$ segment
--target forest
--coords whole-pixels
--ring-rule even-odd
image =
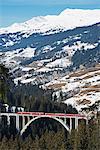
[[[0,150],[99,150],[100,148],[100,118],[96,120],[95,119],[95,123],[91,121],[91,123],[87,126],[86,127],[83,123],[79,125],[78,131],[74,130],[72,130],[71,134],[66,133],[63,128],[61,131],[61,129],[56,132],[54,130],[50,131],[51,130],[47,130],[40,136],[36,135],[35,138],[33,138],[30,136],[29,136],[23,140],[19,135],[16,135],[16,137],[11,136],[10,138],[7,138],[5,135],[2,139],[0,136]]]
[[[33,123],[31,129],[31,133],[29,129],[26,134],[22,137],[19,134],[12,124],[11,126],[5,125],[0,123],[0,150],[99,150],[100,148],[100,114],[98,114],[97,118],[94,118],[90,120],[88,125],[85,125],[84,122],[80,122],[80,124],[77,131],[73,129],[70,134],[58,123],[56,121],[48,119],[42,119],[38,120]],[[19,83],[17,86],[14,83],[11,75],[6,67],[2,65],[0,65],[0,103],[6,103],[10,105],[11,106],[21,106],[25,108],[25,111],[32,111],[47,112],[51,112],[72,113],[78,113],[77,110],[70,105],[67,105],[58,100],[57,100],[56,96],[52,101],[52,95],[53,91],[51,90],[44,90],[38,86],[37,85],[27,84],[27,85]]]

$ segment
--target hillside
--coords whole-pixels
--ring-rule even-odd
[[[20,83],[25,84],[30,83],[34,85],[41,85],[44,89],[45,87],[52,88],[55,90],[61,88],[65,95],[64,102],[69,103],[76,106],[79,111],[82,108],[90,106],[92,107],[95,102],[100,100],[99,98],[100,96],[100,71],[99,73],[100,67],[99,68],[100,60],[100,10],[90,10],[70,9],[66,9],[57,16],[52,15],[50,16],[43,16],[35,17],[30,20],[23,23],[16,23],[9,27],[0,29],[0,63],[4,64],[9,68],[16,86]]]
[[[82,68],[80,69],[71,73],[63,77],[56,80],[54,80],[48,83],[43,87],[49,89],[54,89],[56,94],[59,100],[60,94],[62,91],[63,102],[69,104],[70,104],[74,107],[79,111],[86,110],[87,112],[91,111],[95,111],[100,110],[100,64],[99,64],[94,67],[88,68],[90,69]]]

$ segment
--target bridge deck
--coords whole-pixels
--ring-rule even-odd
[[[73,118],[86,119],[86,116],[78,114],[72,114],[58,113],[51,113],[37,112],[19,112],[15,113],[0,113],[0,116],[16,116],[14,117],[19,116],[30,116],[37,117],[35,116],[48,117],[54,117],[67,118]]]

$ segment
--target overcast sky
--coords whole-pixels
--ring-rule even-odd
[[[22,22],[30,19],[34,16],[47,15],[58,14],[62,11],[67,8],[71,8],[86,9],[100,9],[100,0],[0,0],[0,27],[5,27],[10,25],[16,22]]]

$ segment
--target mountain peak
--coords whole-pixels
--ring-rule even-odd
[[[100,12],[100,9],[92,9],[94,10],[88,9],[70,9],[68,8],[64,10],[59,14],[62,15],[73,14],[77,14],[75,15],[82,13],[87,14],[87,12],[90,14],[94,14]]]
[[[31,19],[23,23],[16,23],[6,28],[4,28],[0,29],[0,33],[13,33],[17,32],[40,33],[44,33],[50,31],[50,33],[54,33],[51,31],[54,31],[56,28],[56,33],[58,28],[58,33],[60,28],[62,30],[67,30],[72,29],[78,27],[86,26],[94,24],[100,22],[100,11],[99,9],[91,10],[73,9],[66,9],[63,11],[58,15],[52,15],[42,16],[34,17]]]

